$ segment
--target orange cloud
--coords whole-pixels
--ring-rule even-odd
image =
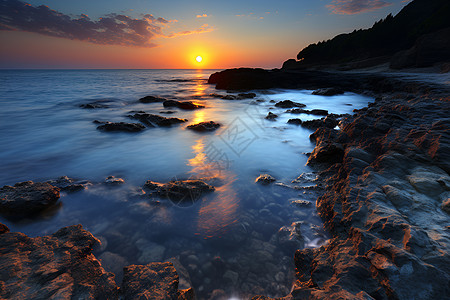
[[[200,14],[195,17],[197,18],[207,18],[208,16],[209,15],[205,14],[200,15]]]

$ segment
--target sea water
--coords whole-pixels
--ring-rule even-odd
[[[314,131],[286,123],[289,118],[312,119],[320,117],[306,114],[294,115],[274,106],[274,102],[289,100],[305,104],[307,109],[327,109],[330,113],[343,114],[366,106],[370,98],[350,93],[329,97],[312,95],[309,90],[258,90],[254,99],[224,100],[211,93],[226,95],[227,91],[218,91],[206,81],[213,70],[1,70],[0,78],[0,186],[30,180],[41,182],[64,176],[91,182],[87,189],[76,193],[62,192],[59,205],[35,218],[15,221],[0,217],[0,222],[7,224],[12,231],[19,231],[31,236],[49,235],[65,225],[81,224],[103,242],[94,252],[106,270],[116,273],[117,282],[121,281],[123,265],[144,264],[155,261],[173,261],[181,277],[180,288],[192,285],[200,299],[218,296],[245,298],[251,295],[283,296],[288,293],[294,280],[293,252],[299,247],[316,247],[326,242],[327,236],[314,205],[321,191],[315,187],[313,170],[306,166],[307,154],[315,148],[308,136]],[[147,180],[164,183],[173,180],[207,178],[214,178],[215,191],[196,201],[180,203],[145,193],[141,188]],[[135,110],[164,116],[189,119],[186,123],[166,128],[149,128],[139,133],[101,132],[92,121],[138,122],[128,117]],[[187,111],[163,107],[162,103],[141,104],[138,100],[148,94],[180,101],[188,100],[206,106],[202,109]],[[222,124],[215,132],[197,133],[185,127],[203,121],[212,121]],[[254,183],[259,174],[269,174],[277,179],[275,183],[265,186]],[[124,179],[125,183],[114,187],[103,184],[109,175]],[[103,104],[102,108],[84,109],[79,106],[89,103]],[[280,116],[274,121],[264,119],[269,111]],[[301,206],[292,203],[296,200],[306,200]]]

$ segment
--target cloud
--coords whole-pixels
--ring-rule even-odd
[[[138,18],[132,18],[123,14],[110,14],[98,20],[91,20],[88,15],[82,14],[78,17],[74,18],[51,9],[47,6],[43,5],[36,7],[18,0],[0,0],[0,30],[17,31],[23,31],[37,33],[44,35],[105,45],[135,46],[138,47],[156,47],[152,40],[158,37],[169,37],[163,34],[162,29],[177,20],[167,20],[161,17],[157,18],[150,14],[146,14]],[[206,29],[202,27],[191,32],[198,33],[204,32]]]
[[[208,16],[209,15],[205,14],[200,15],[200,14],[195,17],[197,18],[207,18]]]
[[[392,3],[379,0],[333,0],[332,3],[326,6],[334,13],[337,14],[346,14],[350,15],[353,14],[357,14],[371,11],[375,10],[391,5]]]
[[[180,36],[184,36],[194,34],[205,33],[210,32],[214,30],[215,29],[208,24],[203,24],[201,27],[195,30],[189,31],[184,31],[167,35],[164,37],[172,38]]]

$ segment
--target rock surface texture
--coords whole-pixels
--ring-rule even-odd
[[[298,250],[295,255],[296,274],[297,280],[291,293],[286,299],[448,299],[450,292],[450,216],[447,207],[450,191],[450,120],[447,115],[450,110],[450,98],[446,96],[407,96],[403,94],[378,99],[367,108],[356,111],[356,115],[340,120],[341,131],[326,127],[319,128],[311,137],[317,145],[307,163],[323,170],[320,174],[327,192],[317,199],[317,209],[332,237],[328,244],[319,248]],[[255,299],[269,299],[258,295]]]
[[[82,225],[76,225],[63,228],[52,235],[41,237],[31,238],[21,233],[11,233],[6,226],[0,223],[0,299],[7,299],[167,299],[194,299],[193,289],[178,290],[179,278],[172,263],[151,263],[147,265],[132,265],[125,268],[122,288],[118,287],[114,281],[114,274],[106,272],[92,253],[93,247],[101,243],[90,233],[82,229]]]
[[[59,193],[60,189],[48,183],[42,183],[30,181],[17,183],[13,186],[5,186],[0,189],[0,213],[7,216],[16,217],[27,217],[36,214],[45,209],[50,207],[56,203],[60,197]]]

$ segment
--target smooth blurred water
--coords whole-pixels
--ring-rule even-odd
[[[206,83],[211,70],[1,70],[0,74],[0,187],[27,180],[44,181],[66,175],[73,178],[101,182],[109,175],[123,178],[127,184],[118,188],[109,188],[97,183],[86,191],[70,194],[62,193],[59,209],[35,219],[12,223],[0,216],[0,222],[6,223],[14,231],[20,231],[32,236],[52,233],[61,227],[79,223],[107,242],[107,247],[97,253],[110,252],[124,258],[127,263],[147,263],[156,257],[161,261],[177,256],[188,270],[199,297],[206,299],[213,289],[224,289],[227,295],[245,295],[258,292],[280,296],[292,282],[292,273],[274,287],[266,287],[269,278],[259,281],[272,266],[248,268],[246,260],[259,250],[253,245],[262,243],[273,252],[273,265],[278,264],[287,270],[293,271],[292,253],[274,254],[282,251],[272,240],[279,228],[297,221],[303,221],[302,233],[309,246],[318,246],[317,236],[323,241],[327,234],[311,230],[322,226],[313,206],[307,208],[294,208],[288,199],[309,199],[314,202],[315,193],[274,185],[263,187],[254,183],[256,177],[263,173],[269,173],[282,183],[292,186],[291,181],[301,174],[313,171],[305,166],[307,157],[304,153],[311,152],[314,146],[308,139],[312,131],[286,123],[289,118],[314,119],[312,115],[292,115],[268,102],[288,99],[306,104],[308,109],[326,109],[331,113],[351,113],[352,109],[365,107],[370,98],[348,93],[334,97],[313,96],[310,91],[286,90],[255,91],[257,98],[237,101],[224,100],[209,96],[213,93],[227,94]],[[163,205],[153,207],[149,199],[129,196],[137,192],[147,180],[165,182],[176,179],[200,178],[206,176],[219,178],[219,183],[215,192],[188,207],[173,205],[167,200],[161,199]],[[139,133],[112,133],[98,131],[92,121],[138,122],[127,117],[130,111],[140,110],[169,117],[187,118],[188,123],[166,128],[149,128]],[[176,113],[170,115],[160,114],[165,110],[161,103],[143,104],[137,100],[145,95],[155,95],[178,100],[191,100],[206,107],[195,111],[172,110]],[[228,283],[201,268],[216,256],[223,257],[228,269],[239,274],[239,282]],[[186,129],[189,124],[212,120],[223,125],[216,132],[200,134]],[[102,100],[109,108],[83,109],[79,105]],[[189,255],[198,256],[198,270],[184,262]],[[269,110],[280,116],[275,122],[264,119]],[[262,285],[262,290],[257,290],[256,285]]]

